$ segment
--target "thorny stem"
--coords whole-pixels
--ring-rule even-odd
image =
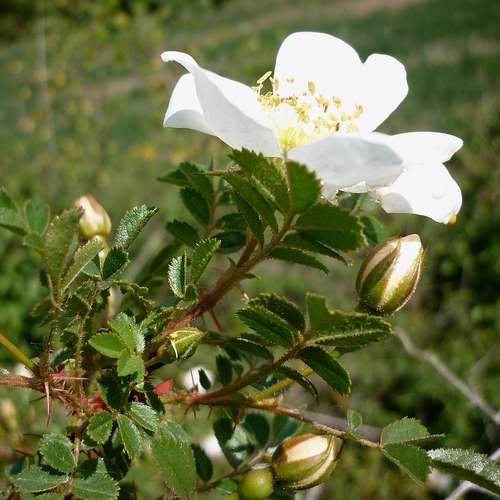
[[[295,383],[295,381],[289,378],[285,378],[285,379],[278,382],[252,396],[252,401],[261,401],[266,399],[272,397],[272,395],[281,391],[291,385]],[[306,377],[312,374],[313,370],[307,366],[301,373]]]

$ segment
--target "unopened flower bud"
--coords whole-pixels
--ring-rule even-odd
[[[273,475],[270,467],[260,467],[252,469],[243,476],[239,484],[238,492],[241,500],[261,500],[270,496],[273,491]]]
[[[96,236],[107,237],[111,231],[111,221],[106,211],[97,201],[92,195],[88,194],[75,200],[75,206],[84,210],[79,223],[81,234],[85,239],[89,240]]]
[[[287,489],[296,490],[308,489],[327,480],[335,467],[343,444],[342,440],[330,435],[305,434],[300,436],[292,437],[282,443],[276,450],[272,458],[272,465],[276,476],[284,485]]]
[[[170,334],[166,343],[161,346],[158,351],[158,354],[164,363],[170,363],[180,359],[186,359],[192,355],[203,338],[205,337],[206,333],[194,327],[185,327]]]
[[[358,274],[356,286],[362,307],[377,314],[388,315],[400,309],[409,301],[415,290],[419,280],[425,253],[419,235],[414,234],[400,238],[391,239],[377,246],[367,257],[363,263]]]

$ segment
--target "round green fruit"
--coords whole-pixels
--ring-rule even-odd
[[[273,493],[273,475],[269,467],[264,467],[262,468],[256,468],[246,473],[241,480],[239,485],[238,492],[242,500],[263,500]]]

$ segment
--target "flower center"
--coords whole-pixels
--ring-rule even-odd
[[[280,82],[271,76],[272,72],[268,71],[257,82],[257,86],[253,87],[257,95],[258,101],[266,112],[274,127],[281,146],[285,152],[299,145],[310,143],[336,133],[350,133],[359,131],[356,122],[363,112],[363,107],[359,104],[355,104],[353,109],[347,109],[339,96],[325,96],[319,93],[313,80],[308,82],[306,88],[296,94],[283,95],[280,91]],[[271,90],[263,92],[264,84],[269,80],[271,84]],[[294,84],[294,77],[286,78],[287,83]]]

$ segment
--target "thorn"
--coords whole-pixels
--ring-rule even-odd
[[[47,414],[46,425],[47,427],[50,422],[50,421],[52,414],[52,403],[49,384],[46,380],[44,383],[45,394],[46,398]]]

